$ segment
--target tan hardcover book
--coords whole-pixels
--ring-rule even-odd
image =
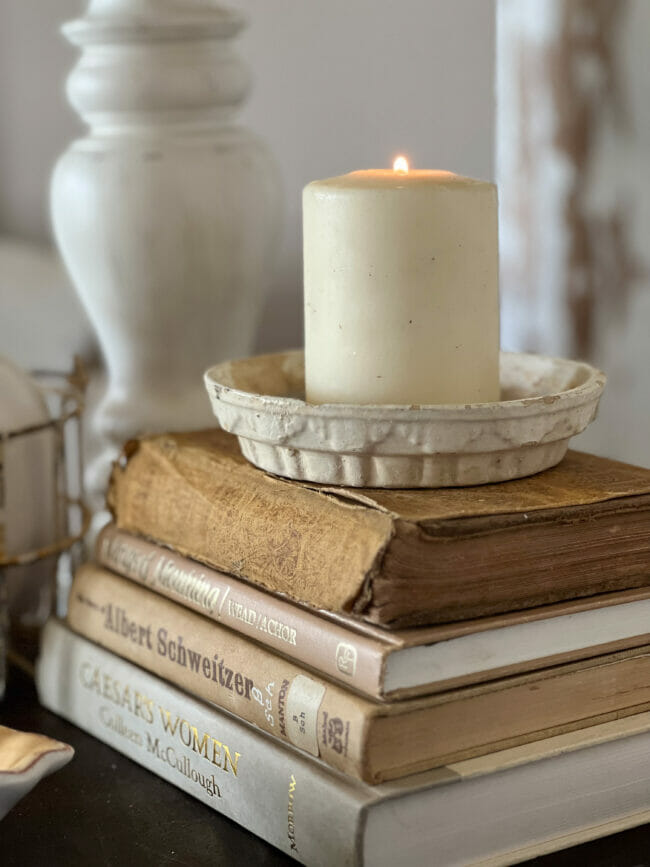
[[[369,490],[327,487],[278,479],[255,468],[242,457],[234,436],[215,430],[188,434],[162,435],[130,442],[113,472],[108,501],[119,528],[153,538],[201,562],[312,606],[336,612],[352,612],[371,621],[396,626],[421,625],[473,618],[616,590],[650,585],[650,471],[572,451],[558,467],[522,480],[468,488],[433,490]]]
[[[377,703],[347,690],[219,624],[100,567],[89,564],[77,572],[71,593],[68,619],[71,629],[193,694],[216,705],[350,776],[374,783],[441,766],[453,762],[650,709],[650,648],[645,647],[462,689],[394,703]],[[112,685],[98,684],[111,697]]]
[[[434,626],[388,630],[350,616],[310,609],[182,556],[172,550],[109,525],[101,532],[96,545],[96,559],[103,565],[258,642],[351,688],[377,699],[395,699],[422,695],[650,643],[650,589],[644,588],[600,595],[491,617]]]

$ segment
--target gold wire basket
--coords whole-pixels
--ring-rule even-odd
[[[80,359],[75,358],[73,370],[67,374],[49,371],[36,371],[32,374],[41,391],[50,411],[51,418],[47,422],[8,432],[0,431],[0,513],[4,504],[3,466],[9,443],[19,438],[25,438],[50,430],[54,439],[55,539],[41,548],[9,553],[4,552],[0,525],[0,696],[4,679],[3,634],[8,637],[8,654],[19,664],[34,658],[37,651],[40,628],[48,615],[62,609],[73,570],[82,556],[81,543],[90,523],[90,513],[83,499],[83,439],[82,420],[87,377]],[[47,582],[47,588],[40,587],[41,603],[44,595],[49,602],[44,610],[42,604],[38,612],[29,610],[13,611],[6,604],[8,581],[28,580],[29,570],[39,563],[43,564],[38,579]]]

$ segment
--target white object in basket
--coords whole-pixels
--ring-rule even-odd
[[[40,734],[27,733],[0,726],[0,820],[26,794],[44,777],[61,768],[71,760],[74,754],[73,747]]]

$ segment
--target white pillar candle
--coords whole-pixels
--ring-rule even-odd
[[[440,171],[367,170],[311,183],[303,191],[306,399],[313,403],[393,404],[461,404],[499,400],[498,356],[499,336],[497,224],[497,194],[495,185]]]

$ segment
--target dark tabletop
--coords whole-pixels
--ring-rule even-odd
[[[38,706],[32,682],[15,668],[11,673],[6,697],[0,708],[0,723],[16,728],[43,733],[72,745],[77,752],[70,764],[42,781],[0,823],[0,866],[5,867],[143,867],[219,865],[284,865],[297,863],[269,845],[65,721]],[[529,862],[532,867],[642,867],[650,864],[650,825]]]

